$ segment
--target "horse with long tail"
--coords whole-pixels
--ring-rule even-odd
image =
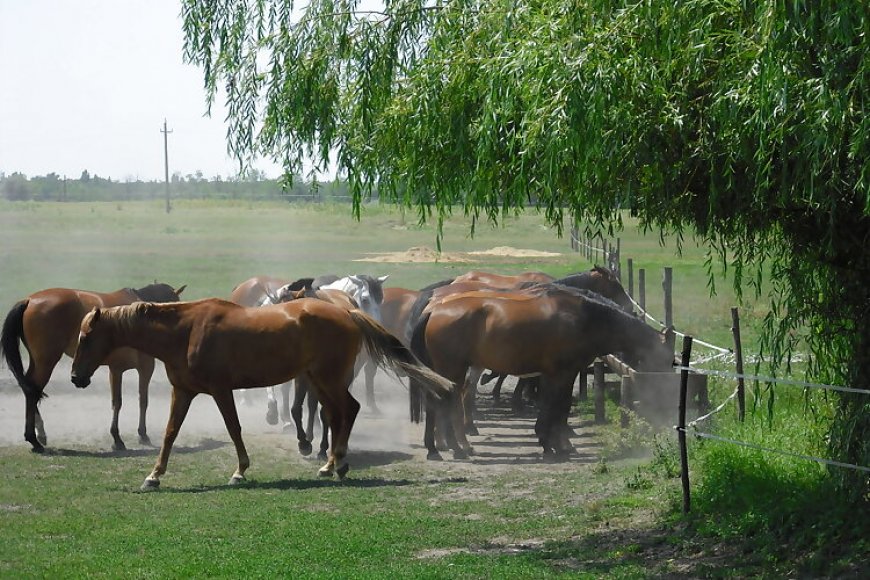
[[[0,351],[8,367],[25,395],[25,440],[31,444],[33,452],[43,452],[48,438],[38,406],[55,367],[64,354],[72,358],[77,344],[80,323],[89,310],[95,307],[107,307],[130,304],[138,301],[169,302],[177,301],[185,286],[175,289],[166,284],[156,283],[138,289],[126,288],[109,293],[63,288],[41,290],[16,303],[6,315],[0,337]],[[120,349],[110,353],[100,363],[109,367],[113,416],[110,429],[114,450],[124,450],[125,445],[119,433],[118,421],[122,403],[121,377],[126,370],[137,369],[139,381],[139,419],[138,432],[140,444],[150,445],[146,424],[149,383],[155,367],[153,357],[131,349]],[[22,343],[30,356],[28,368],[24,369],[20,348]]]
[[[78,388],[87,387],[94,371],[108,353],[120,347],[132,347],[163,361],[172,386],[171,406],[163,443],[155,466],[143,483],[143,490],[156,489],[166,471],[171,449],[194,398],[200,394],[211,394],[221,413],[237,453],[238,465],[230,480],[230,485],[243,481],[250,462],[243,440],[233,393],[234,389],[262,387],[281,383],[305,374],[323,407],[333,435],[328,462],[319,470],[319,475],[344,477],[350,468],[346,460],[349,439],[360,405],[349,392],[356,358],[363,346],[379,366],[412,376],[425,391],[438,398],[450,397],[454,384],[422,365],[400,341],[365,313],[357,310],[350,311],[321,300],[304,299],[256,308],[246,308],[224,300],[212,298],[198,301],[172,304],[143,303],[106,309],[95,308],[82,320],[79,344],[73,361],[71,379]]]

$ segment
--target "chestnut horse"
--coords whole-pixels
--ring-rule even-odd
[[[94,371],[107,354],[122,346],[135,348],[163,361],[172,386],[171,408],[163,442],[155,467],[143,484],[143,490],[155,489],[166,470],[171,449],[193,399],[200,394],[210,394],[216,402],[237,452],[238,466],[230,480],[230,485],[241,482],[250,463],[241,435],[241,429],[232,391],[236,389],[262,387],[281,383],[304,374],[324,408],[333,435],[329,458],[319,475],[345,477],[349,467],[345,459],[351,430],[360,406],[349,391],[355,360],[362,346],[380,366],[408,374],[431,396],[441,398],[451,396],[453,384],[421,365],[406,347],[375,321],[359,310],[349,311],[322,300],[306,299],[249,309],[215,297],[197,301],[168,304],[139,303],[134,305],[92,310],[82,321],[79,342],[72,365],[71,380],[79,388],[87,387]]]
[[[47,438],[38,406],[55,367],[64,354],[72,357],[75,350],[81,321],[91,308],[130,304],[137,301],[170,302],[177,301],[185,286],[175,289],[166,284],[157,283],[138,289],[126,288],[107,293],[61,288],[46,289],[33,294],[15,304],[6,316],[0,337],[0,351],[26,398],[24,439],[31,444],[33,452],[43,452]],[[140,443],[150,445],[146,427],[149,383],[154,369],[154,358],[131,349],[120,349],[110,353],[99,362],[109,367],[113,416],[110,429],[114,450],[124,450],[125,445],[119,434],[118,421],[122,403],[121,385],[123,373],[131,369],[137,369],[139,381],[139,421],[138,432]],[[24,344],[30,358],[28,368],[24,371],[19,342]]]
[[[294,399],[290,409],[290,413],[296,428],[299,452],[307,457],[312,451],[312,444],[314,433],[314,422],[319,401],[312,392],[303,374],[295,379]],[[285,287],[279,289],[276,294],[276,303],[287,302],[304,298],[313,298],[329,302],[349,311],[359,308],[357,304],[346,292],[341,290],[323,289],[313,290],[309,288],[294,290]],[[327,459],[328,441],[328,431],[326,419],[321,412],[321,422],[322,426],[320,450],[318,454],[319,458]],[[302,407],[307,395],[308,399],[308,420],[306,429],[302,428],[303,418]],[[274,396],[274,386],[267,389],[269,396],[269,408],[271,413],[274,405],[277,410],[277,402]],[[359,372],[355,364],[354,375]]]
[[[521,376],[541,375],[543,389],[549,393],[536,425],[536,432],[545,454],[566,455],[570,449],[559,426],[563,418],[567,420],[574,377],[597,357],[616,352],[624,353],[632,367],[641,370],[669,370],[675,357],[660,334],[639,319],[625,312],[614,303],[588,291],[552,285],[540,285],[522,292],[471,292],[447,297],[423,316],[412,337],[412,351],[439,374],[455,382],[459,390],[459,404],[451,415],[460,453],[471,453],[463,423],[462,398],[485,367],[501,374]],[[427,413],[425,443],[431,459],[439,457],[433,439],[434,424]]]

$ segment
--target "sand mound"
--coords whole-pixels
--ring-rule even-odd
[[[500,246],[488,250],[464,252],[438,252],[431,248],[424,246],[419,247],[413,247],[404,252],[382,253],[371,254],[367,257],[354,260],[361,262],[396,263],[453,262],[470,262],[478,260],[475,256],[487,256],[517,258],[536,257],[556,257],[562,255],[558,253],[514,248],[507,246]]]

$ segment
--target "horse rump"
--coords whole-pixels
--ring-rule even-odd
[[[27,348],[23,330],[23,317],[30,301],[26,299],[15,304],[8,313],[4,321],[0,335],[0,355],[5,361],[13,376],[26,396],[30,397],[35,396],[39,398],[45,396],[43,392],[25,376],[20,349],[20,342]]]

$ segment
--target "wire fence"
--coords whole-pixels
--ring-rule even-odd
[[[681,393],[681,424],[674,428],[683,436],[689,432],[697,437],[787,457],[815,462],[820,464],[870,473],[870,467],[797,453],[701,431],[699,425],[709,420],[727,408],[730,402],[742,395],[743,381],[798,387],[804,389],[826,390],[851,394],[870,395],[870,390],[855,387],[811,382],[793,379],[704,368],[698,366],[716,362],[732,364],[736,362],[734,349],[716,345],[710,342],[695,338],[673,329],[675,335],[682,337],[685,344],[688,338],[688,354],[693,343],[704,347],[713,353],[690,362],[687,359],[673,370],[684,375],[680,390],[687,388],[686,381],[688,373],[712,376],[740,381],[738,385],[717,407],[688,423],[684,421],[686,392]],[[606,242],[602,241],[602,247],[590,244],[579,238],[576,227],[571,229],[571,245],[577,251],[584,247],[589,257],[599,252],[606,258],[610,258]],[[666,324],[656,319],[630,295],[629,297],[633,305],[645,319],[662,328],[667,328]],[[683,468],[686,472],[684,476],[684,492],[688,495],[688,467],[686,463]],[[805,360],[805,356],[799,353],[792,356],[791,360]],[[757,364],[760,360],[755,357],[749,357],[749,364]],[[743,358],[741,353],[738,371],[742,371]],[[688,496],[684,500],[684,507],[688,511]],[[734,336],[739,350],[739,333]],[[681,449],[681,457],[685,457],[685,449]],[[620,266],[616,265],[615,271],[619,272]]]

